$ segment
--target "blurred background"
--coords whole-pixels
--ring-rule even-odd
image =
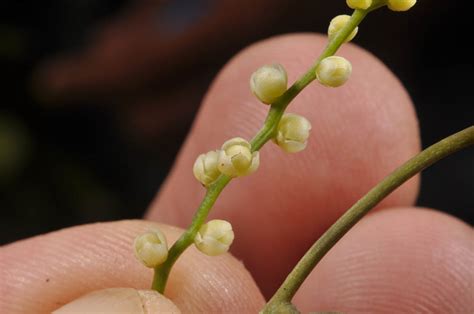
[[[295,32],[325,32],[330,19],[336,15],[349,12],[344,1],[238,0],[137,0],[133,1],[87,0],[23,1],[3,0],[0,4],[0,244],[73,225],[97,221],[141,217],[167,174],[208,86],[220,68],[236,53],[249,44],[276,34]],[[472,34],[471,17],[464,0],[446,1],[422,1],[407,14],[395,14],[385,9],[371,15],[364,23],[355,41],[384,61],[400,78],[412,96],[419,114],[423,147],[474,123],[474,108],[472,48],[467,46]],[[442,162],[425,172],[418,204],[446,211],[472,224],[474,204],[474,149],[471,148]]]

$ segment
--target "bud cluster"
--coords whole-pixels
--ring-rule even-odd
[[[332,40],[339,32],[349,21],[351,17],[348,15],[338,15],[332,19],[328,28],[328,34],[329,40]],[[356,35],[358,31],[358,27],[357,26],[345,40],[344,42],[348,42],[352,40]]]
[[[212,256],[216,256],[224,253],[228,251],[234,239],[234,233],[232,229],[232,225],[228,222],[224,220],[217,220],[212,220],[205,224],[201,226],[194,239],[194,243],[198,250],[207,255]]]
[[[137,237],[134,242],[134,250],[136,258],[146,266],[150,268],[154,268],[160,265],[165,262],[168,256],[168,250],[167,241],[165,236],[159,229],[155,229],[142,234]]]
[[[304,117],[296,114],[288,113],[283,115],[283,116],[279,123],[276,137],[272,140],[284,151],[290,153],[294,153],[299,152],[305,149],[311,128],[311,123]]]
[[[337,87],[341,86],[346,83],[350,76],[352,72],[352,67],[350,62],[343,57],[335,56],[331,56],[322,60],[316,69],[316,77],[320,83],[326,86],[331,87]]]
[[[216,181],[218,177],[222,174],[232,177],[244,176],[252,173],[257,170],[259,163],[259,152],[252,152],[250,143],[244,139],[239,137],[236,137],[229,140],[224,143],[220,150],[207,152],[209,153],[199,155],[194,164],[193,169],[193,173],[197,180],[207,187]]]
[[[388,8],[394,11],[406,11],[410,9],[416,4],[416,0],[388,0],[387,7],[388,5]]]
[[[354,9],[366,10],[367,9],[372,5],[372,0],[346,0],[347,5],[351,8]]]
[[[197,180],[203,184],[204,186],[208,186],[212,183],[219,177],[220,173],[218,168],[219,158],[219,151],[209,151],[208,153],[199,155],[194,164],[193,169],[193,173]]]
[[[287,74],[285,70],[282,65],[278,64],[271,65],[266,65],[260,68],[253,73],[250,79],[250,88],[252,92],[262,103],[267,104],[271,104],[286,91],[287,87]]]
[[[416,0],[387,0],[383,1],[363,0],[345,0],[348,6],[353,9],[365,10],[369,9],[374,5],[386,4],[390,10],[397,11],[407,11],[416,4]]]

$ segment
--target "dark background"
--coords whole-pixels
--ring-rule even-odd
[[[192,68],[191,80],[199,84],[184,84],[185,93],[174,86],[177,79],[165,65],[149,67],[142,80],[131,79],[128,85],[92,85],[63,95],[49,91],[43,84],[40,68],[54,56],[86,49],[97,31],[111,23],[129,18],[127,13],[142,5],[151,7],[144,11],[153,10],[153,1],[114,1],[79,1],[67,0],[45,1],[6,1],[0,2],[0,214],[0,244],[73,225],[97,221],[141,217],[166,175],[190,125],[194,114],[207,87],[221,66],[238,51],[252,42],[277,34],[292,32],[325,32],[329,20],[335,15],[349,12],[344,1],[269,1],[255,2],[259,7],[254,9],[251,2],[243,3],[244,9],[232,12],[233,18],[228,20],[230,32],[218,27],[208,35],[213,46],[182,55],[183,62],[170,69]],[[363,24],[355,41],[384,61],[400,78],[412,96],[419,116],[423,147],[474,123],[474,111],[472,49],[465,45],[472,37],[471,17],[464,1],[420,1],[409,13],[395,14],[387,10],[374,13]],[[435,165],[423,174],[419,205],[437,208],[450,213],[472,224],[474,203],[474,149],[470,148]],[[157,18],[165,24],[161,45],[166,45],[208,19],[213,5],[212,1],[177,1],[165,4]],[[169,113],[169,125],[157,127],[157,117]],[[187,103],[187,110],[175,111],[178,103]],[[137,59],[141,56],[141,47],[137,46]],[[277,3],[273,11],[271,2]]]

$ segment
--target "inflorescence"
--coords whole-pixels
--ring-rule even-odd
[[[197,157],[193,167],[193,173],[196,179],[209,191],[223,175],[229,179],[249,175],[258,169],[260,162],[259,148],[264,144],[254,148],[249,141],[240,137],[236,137],[225,141],[220,149],[212,150]],[[178,241],[182,248],[177,250],[163,278],[164,282],[160,286],[163,290],[169,271],[177,256],[187,247],[193,243],[198,250],[207,255],[214,256],[227,252],[234,239],[234,233],[229,222],[222,220],[212,220],[204,224],[207,213],[201,215],[202,219],[198,224],[193,224]],[[306,148],[312,124],[305,117],[292,113],[283,113],[275,120],[271,140],[284,151],[290,153],[300,152]],[[250,76],[250,89],[257,99],[264,104],[273,106],[288,90],[288,77],[285,68],[280,64],[263,65]],[[156,229],[138,236],[134,243],[135,256],[146,266],[155,269],[155,275],[160,266],[169,258],[166,236],[160,231]],[[315,79],[324,86],[331,87],[338,87],[346,83],[350,77],[352,70],[351,62],[342,57],[336,56],[332,55],[320,59],[312,71]],[[384,6],[394,11],[406,11],[416,4],[416,0],[346,0],[347,5],[353,9],[366,12]],[[344,29],[351,20],[351,15],[338,15],[332,19],[329,25],[327,34],[330,42],[335,41],[340,31]],[[352,40],[358,32],[358,28],[355,24],[344,38],[340,38],[340,43]],[[285,107],[279,110],[285,111]]]

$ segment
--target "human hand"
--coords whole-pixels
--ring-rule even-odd
[[[252,273],[255,283],[239,262],[229,255],[210,258],[191,248],[175,266],[165,295],[184,312],[256,312],[264,305],[258,286],[268,298],[308,246],[347,208],[389,172],[418,151],[419,143],[416,118],[410,100],[398,81],[377,61],[366,52],[349,45],[340,51],[351,60],[355,68],[351,81],[337,90],[312,85],[296,99],[290,110],[303,114],[312,122],[313,128],[308,148],[297,156],[282,154],[270,144],[262,150],[262,162],[257,174],[232,183],[219,199],[211,218],[222,218],[232,222],[236,236],[232,251]],[[418,182],[416,178],[406,184],[379,205],[380,210],[365,218],[350,231],[318,265],[295,297],[294,303],[301,311],[318,310],[351,312],[438,312],[466,313],[474,311],[474,306],[469,288],[474,279],[473,231],[469,226],[444,214],[412,207],[417,193]],[[134,259],[131,248],[134,237],[149,228],[152,222],[125,221],[76,227],[15,243],[1,249],[2,290],[0,304],[6,313],[50,311],[90,291],[111,287],[148,288],[152,276]],[[292,35],[272,39],[248,48],[227,65],[211,87],[191,132],[168,179],[150,208],[147,218],[179,226],[186,226],[204,191],[194,180],[191,169],[197,154],[216,147],[225,139],[236,135],[247,138],[256,131],[268,109],[255,100],[248,90],[248,77],[260,65],[277,61],[286,67],[290,82],[311,63],[315,52],[323,47],[323,37],[310,35]],[[153,294],[150,299],[163,310],[171,308],[165,299]],[[178,238],[179,230],[161,225],[171,242]]]

